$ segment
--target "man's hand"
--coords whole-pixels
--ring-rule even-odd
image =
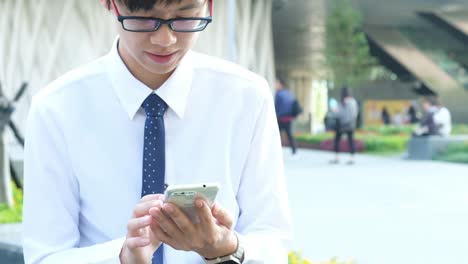
[[[150,195],[144,196],[136,206],[133,213],[132,219],[129,220],[127,227],[127,236],[123,247],[120,256],[121,263],[125,264],[130,263],[134,263],[138,264],[143,263],[151,263],[152,257],[154,253],[161,244],[161,241],[156,234],[159,227],[155,220],[149,213],[150,209],[155,208],[161,208],[163,204],[164,196],[159,194],[155,195]]]
[[[232,230],[232,219],[226,211],[217,204],[210,208],[207,202],[200,198],[195,200],[195,205],[199,219],[199,223],[192,223],[188,217],[175,205],[167,202],[162,208],[158,207],[150,209],[150,213],[156,220],[160,228],[155,230],[157,236],[163,242],[178,250],[191,251],[196,252],[204,258],[211,259],[231,254],[235,252],[237,247],[237,240],[235,235]]]

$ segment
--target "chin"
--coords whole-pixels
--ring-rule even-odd
[[[167,74],[172,72],[176,69],[177,65],[171,65],[173,64],[166,66],[159,66],[151,65],[147,65],[147,67],[145,67],[148,71],[154,74],[162,75]]]

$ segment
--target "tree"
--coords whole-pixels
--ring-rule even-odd
[[[352,5],[350,0],[329,0],[329,12],[326,22],[326,60],[331,80],[335,87],[340,87],[344,85],[356,85],[370,78],[371,69],[376,63],[374,59],[370,54],[369,47],[366,36],[362,31],[362,18],[360,14]]]

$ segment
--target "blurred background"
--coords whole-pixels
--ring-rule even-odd
[[[305,259],[323,261],[338,256],[334,261],[346,263],[435,263],[445,262],[468,263],[468,233],[462,222],[468,219],[466,188],[468,188],[468,109],[468,0],[215,0],[214,21],[201,36],[195,50],[236,62],[268,79],[274,95],[276,78],[280,77],[301,105],[302,111],[293,122],[294,137],[300,149],[297,155],[290,155],[286,147],[290,144],[284,134],[286,173],[297,238],[291,249],[290,263],[306,263]],[[33,95],[57,77],[74,68],[106,54],[116,36],[117,22],[98,0],[0,0],[0,173],[0,263],[14,263],[21,253],[22,143],[28,111]],[[332,156],[334,133],[326,121],[331,109],[331,102],[340,100],[340,88],[348,86],[359,106],[355,141],[360,152],[354,167],[332,166],[327,162]],[[425,114],[420,98],[436,96],[451,113],[452,132],[444,137],[414,138],[412,134]],[[376,223],[385,223],[381,228],[369,228]],[[343,151],[348,151],[343,143]]]

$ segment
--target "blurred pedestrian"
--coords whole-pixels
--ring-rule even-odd
[[[419,119],[418,114],[415,105],[415,103],[412,103],[409,107],[407,112],[408,120],[410,124],[415,124],[419,122]]]
[[[284,80],[277,78],[275,85],[276,90],[275,99],[275,106],[278,123],[280,132],[286,132],[289,144],[293,155],[297,154],[297,149],[295,140],[293,136],[292,127],[292,123],[293,121],[300,111],[297,109],[299,106],[297,100],[294,96],[289,90],[286,86]]]
[[[343,87],[341,90],[341,99],[338,105],[338,119],[334,143],[335,159],[330,162],[334,164],[339,163],[339,147],[342,135],[345,134],[347,135],[350,152],[351,155],[348,164],[354,164],[355,145],[354,142],[354,131],[356,127],[356,124],[358,112],[358,105],[356,100],[352,97],[350,89],[347,87]]]
[[[438,130],[434,119],[434,115],[437,109],[436,108],[436,104],[435,97],[431,96],[426,96],[428,97],[424,97],[422,102],[422,106],[424,113],[418,127],[415,128],[413,132],[413,136],[427,136],[436,135],[438,134]]]
[[[381,115],[383,124],[387,126],[388,124],[389,126],[391,122],[391,118],[389,113],[386,107],[384,106],[382,110],[382,114]]]
[[[325,117],[324,122],[326,132],[327,131],[334,131],[336,130],[337,122],[338,114],[337,116],[338,108],[338,103],[336,99],[334,98],[330,98],[329,101],[328,110]]]
[[[435,125],[437,130],[437,134],[443,136],[449,136],[451,133],[452,127],[451,114],[449,110],[444,106],[441,103],[438,97],[435,97],[435,108],[434,117],[433,115]]]

